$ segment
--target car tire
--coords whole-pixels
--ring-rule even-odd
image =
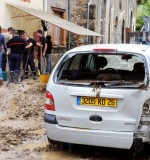
[[[50,150],[55,151],[61,151],[67,149],[67,143],[57,141],[51,140],[47,135],[48,143],[49,141],[49,146]]]

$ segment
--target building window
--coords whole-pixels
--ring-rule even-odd
[[[52,35],[52,40],[54,44],[54,45],[59,46],[66,46],[66,31],[63,29],[54,25],[53,24]],[[52,7],[52,12],[54,15],[59,17],[63,19],[66,19],[66,11],[62,9]]]
[[[133,16],[131,11],[130,18],[130,27],[132,30],[132,22]]]
[[[118,17],[116,17],[115,21],[115,25],[114,25],[117,29],[118,23]]]

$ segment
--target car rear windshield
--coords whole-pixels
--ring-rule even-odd
[[[116,82],[116,84],[110,86],[118,86],[133,85],[131,86],[138,84],[143,83],[146,77],[145,74],[145,69],[146,65],[144,62],[144,57],[140,55],[136,54],[122,53],[117,54],[97,53],[75,53],[71,55],[64,58],[64,59],[60,65],[57,73],[57,82],[67,84],[88,84],[100,82],[105,82],[105,84]]]

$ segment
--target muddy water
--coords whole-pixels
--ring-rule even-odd
[[[100,147],[84,146],[76,145],[72,152],[67,151],[63,151],[59,152],[55,151],[56,152],[51,152],[43,153],[42,158],[42,160],[79,160],[150,160],[150,147],[146,147],[142,152],[135,154],[136,153],[132,150],[127,150],[113,149]]]
[[[42,158],[42,160],[60,160],[58,159],[65,160],[79,160],[80,156],[79,158],[75,153],[64,152],[58,151],[60,152],[51,152],[43,153]]]
[[[150,148],[148,144],[143,151],[135,155],[132,150],[124,150],[95,147],[78,145],[74,145],[70,152],[68,146],[65,150],[59,151],[56,147],[54,150],[53,146],[48,144],[43,118],[44,112],[44,102],[45,92],[41,92],[40,89],[39,81],[34,81],[30,80],[28,81],[23,81],[23,84],[13,85],[15,84],[10,84],[8,88],[4,85],[5,86],[0,87],[0,144],[0,160],[108,160],[112,159],[117,160],[125,160],[129,159],[140,160],[150,160]]]

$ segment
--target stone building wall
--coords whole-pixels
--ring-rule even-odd
[[[71,22],[88,29],[95,31],[95,7],[93,6],[90,7],[89,12],[89,24],[87,24],[88,18],[88,4],[89,0],[75,0],[77,1],[70,0],[70,20]],[[79,37],[80,45],[87,43],[92,43],[91,38],[90,36],[88,40],[87,41],[87,36],[81,36]],[[75,47],[76,45],[74,41],[76,40],[76,35],[72,34],[71,35],[71,47]]]
[[[67,10],[66,11],[68,17],[68,0],[47,0],[47,12],[52,13],[52,7],[59,9]],[[55,66],[58,61],[62,56],[65,52],[66,50],[66,48],[61,48],[55,47],[57,48],[53,47],[52,52],[52,68]],[[48,30],[46,34],[52,35],[53,33],[51,32],[53,32],[52,28],[52,24],[47,23],[47,30]]]
[[[136,24],[136,12],[137,0],[92,0],[92,4],[90,5],[89,20],[89,29],[90,29],[99,33],[103,35],[103,38],[99,38],[98,44],[99,43],[126,43],[126,30],[130,28],[131,31],[134,31]],[[90,0],[70,0],[70,21],[74,23],[83,27],[87,28],[87,24],[88,16],[87,18],[88,10],[88,3]],[[67,8],[68,2],[68,0],[59,0],[65,2],[65,5],[59,5],[62,3],[58,3],[58,0],[54,1],[53,0],[49,0],[49,5],[50,5],[63,8]],[[75,43],[76,35],[72,34],[71,35],[71,42],[73,46],[71,47],[75,47]],[[87,38],[87,37],[80,37],[80,42],[84,43],[83,44],[87,43]],[[58,57],[61,57],[65,51],[61,52],[60,50],[61,53],[57,58],[56,54],[53,59],[59,59]],[[88,37],[89,43],[92,43],[92,37]]]
[[[79,0],[73,1],[71,0],[70,3],[70,21],[76,24],[86,28],[87,20],[87,0]]]
[[[66,10],[67,14],[68,12],[68,0],[48,0],[47,3],[47,12],[52,13],[52,7],[59,8],[57,9],[62,9]],[[48,30],[47,34],[53,35],[51,34],[53,34],[52,31],[52,24],[49,24],[48,22],[47,26]]]
[[[70,0],[70,22],[71,22],[86,28],[87,26],[87,4],[88,0],[74,0],[76,1]],[[48,2],[47,4],[49,12],[51,13],[51,7],[54,7],[62,9],[66,9],[67,13],[68,13],[68,0],[58,0],[52,1],[54,0],[48,0]],[[66,49],[64,48],[57,48],[53,49],[52,60],[52,64],[53,68],[55,66],[57,62],[62,56],[66,51]],[[76,35],[71,33],[71,48],[75,47],[76,45],[75,43],[76,39]],[[47,24],[48,32],[46,33],[52,35],[52,26],[51,24]],[[83,38],[79,40],[82,41],[86,40],[85,39],[85,37],[81,37],[79,38]],[[68,14],[67,15],[67,21],[68,19]]]
[[[104,36],[101,42],[99,43],[126,43],[126,29],[129,28],[130,28],[131,31],[135,31],[136,21],[136,12],[137,0],[125,0],[127,1],[121,0],[110,0],[112,1],[106,0],[94,0],[94,2],[96,5],[96,14],[95,31],[104,35]]]
[[[87,28],[87,20],[88,2],[91,2],[90,8],[89,29],[90,29],[99,33],[103,35],[103,36],[104,37],[99,39],[99,43],[125,43],[126,41],[126,35],[125,33],[127,28],[131,28],[131,31],[134,31],[136,24],[136,12],[137,0],[78,0],[74,1],[70,0],[71,4],[71,17],[70,21],[86,28]],[[89,42],[92,43],[92,41]]]

